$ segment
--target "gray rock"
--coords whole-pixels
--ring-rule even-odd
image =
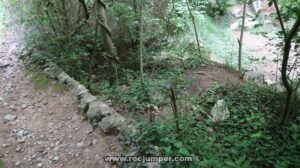
[[[56,67],[58,66],[54,63],[52,62],[48,62],[46,63],[41,67],[46,68],[52,67],[50,68],[55,67]]]
[[[56,79],[59,74],[63,72],[61,69],[56,66],[52,67],[48,67],[43,70],[44,73],[51,78]]]
[[[21,162],[17,161],[15,164],[15,166],[20,166]]]
[[[75,86],[79,85],[79,82],[78,82],[73,78],[69,76],[66,80],[66,83],[73,87],[77,87]]]
[[[84,96],[79,99],[79,103],[78,106],[80,111],[84,114],[87,112],[87,108],[88,108],[90,103],[97,100],[97,98],[96,97],[91,95],[91,94],[87,92],[83,95],[80,96]]]
[[[82,141],[76,144],[77,149],[78,148],[80,148],[84,146],[85,145],[83,141]]]
[[[239,30],[241,26],[241,22],[239,21],[235,22],[230,25],[230,30],[234,31]]]
[[[18,137],[17,141],[18,143],[22,143],[25,142],[26,138],[26,136],[21,136],[23,137]]]
[[[114,113],[115,113],[114,109],[110,107],[102,102],[98,101],[94,101],[90,103],[87,112],[87,118],[91,121],[95,122],[99,121],[103,118],[108,116]]]
[[[60,159],[59,156],[55,156],[52,160],[54,161],[58,161]]]
[[[97,139],[93,139],[91,144],[94,145],[98,144],[97,143]]]
[[[26,104],[25,102],[21,107],[22,109],[26,109],[28,106],[27,102]]]
[[[216,104],[214,106],[211,111],[212,120],[216,122],[218,121],[222,121],[228,119],[230,117],[230,113],[226,104],[224,100],[222,99],[223,100],[218,100]]]
[[[17,152],[21,152],[21,147],[19,146],[18,145],[15,151]]]
[[[13,105],[12,104],[9,108],[12,110],[16,111],[18,109]]]
[[[115,113],[111,115],[103,118],[99,124],[99,125],[101,129],[104,133],[117,134],[119,133],[121,125],[125,122],[125,118],[119,114],[117,113]]]
[[[261,9],[261,0],[256,0],[252,2],[253,7],[256,14],[258,14]]]
[[[268,85],[269,86],[270,86],[276,83],[277,82],[270,79],[264,79],[264,83]]]
[[[71,77],[67,74],[68,73],[62,72],[57,76],[57,79],[62,83],[66,83],[67,79]]]
[[[238,18],[242,17],[242,10],[238,8],[237,8],[233,10],[232,9],[231,13],[234,17]]]
[[[4,67],[10,66],[10,63],[0,63],[0,68],[6,68]]]
[[[253,72],[253,71],[250,71],[246,72],[244,76],[244,80],[251,81],[252,81],[258,84],[263,85],[264,83],[265,78],[263,74],[258,74]]]
[[[81,96],[89,92],[88,91],[83,85],[82,85],[80,84],[76,86],[75,89],[75,93],[79,100],[80,99],[84,96]]]
[[[3,144],[2,147],[9,147],[9,144]]]
[[[43,163],[38,163],[37,166],[39,168],[43,167]]]
[[[15,115],[6,115],[5,114],[4,119],[8,121],[12,121],[16,119],[18,117]]]
[[[123,139],[123,138],[128,136],[132,134],[136,134],[137,132],[137,131],[136,127],[127,120],[121,124],[120,128],[120,132],[124,137],[120,138]]]

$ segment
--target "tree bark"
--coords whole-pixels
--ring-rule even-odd
[[[97,0],[97,2],[99,9],[99,13],[100,21],[98,18],[98,21],[101,27],[101,31],[106,49],[108,55],[110,66],[112,69],[114,75],[112,76],[111,81],[111,85],[114,85],[118,83],[118,69],[117,62],[118,58],[117,57],[116,50],[112,41],[112,37],[110,29],[107,23],[106,12],[106,7],[102,0]]]
[[[180,132],[179,121],[179,113],[177,105],[175,91],[173,87],[170,88],[170,94],[171,92],[170,97],[172,105],[172,107],[175,119],[176,128],[176,132],[178,133]]]
[[[144,83],[144,79],[143,64],[143,0],[141,0],[140,9],[140,27],[139,25],[140,31],[139,30],[140,36],[139,45],[140,61],[140,69],[141,81],[143,85]]]
[[[195,23],[195,19],[193,15],[191,10],[190,9],[189,4],[189,0],[186,0],[186,4],[190,15],[191,16],[193,25],[196,38],[197,43],[197,47],[199,54],[201,53],[200,44],[198,36],[197,28]]]
[[[286,36],[285,40],[284,41],[284,49],[282,66],[282,70],[281,72],[282,76],[282,80],[283,84],[287,91],[286,102],[284,111],[282,119],[281,124],[285,124],[289,115],[289,112],[292,95],[294,91],[293,87],[291,85],[288,80],[287,72],[287,68],[290,52],[291,47],[291,43],[293,38],[297,33],[299,29],[300,25],[300,16],[296,21],[291,30]]]
[[[282,31],[282,32],[284,36],[284,38],[286,38],[286,34],[285,27],[284,26],[282,17],[279,9],[278,4],[276,0],[272,0],[274,4],[276,11],[280,24]]]
[[[242,53],[243,37],[245,24],[246,8],[247,2],[246,0],[244,1],[243,10],[243,15],[242,24],[240,38],[238,41],[239,47],[238,62],[238,67],[239,75],[242,76]]]
[[[88,87],[91,92],[91,87],[90,85],[91,81],[92,69],[94,58],[94,56],[96,52],[96,48],[98,33],[98,21],[96,21],[95,32],[94,40],[93,49],[90,59],[89,67],[88,82],[89,82]]]

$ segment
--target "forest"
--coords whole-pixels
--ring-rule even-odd
[[[92,168],[96,167],[129,168],[260,168],[300,168],[300,59],[300,0],[0,0],[0,168],[24,167],[75,168]],[[126,160],[115,157],[111,161],[106,158],[111,156],[120,156]],[[146,160],[154,157],[154,161]]]

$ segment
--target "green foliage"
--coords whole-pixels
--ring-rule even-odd
[[[117,105],[118,103],[118,107],[124,108],[134,112],[137,113],[137,112],[144,113],[147,108],[148,108],[148,105],[153,104],[156,102],[151,98],[150,93],[153,94],[158,91],[158,88],[155,82],[151,81],[151,80],[146,73],[143,85],[142,86],[140,78],[135,77],[139,75],[139,72],[134,71],[130,70],[125,70],[124,75],[124,76],[121,81],[120,85],[114,88],[110,88],[109,83],[106,81],[99,85],[100,84],[92,84],[90,89],[99,94],[100,94],[100,99],[106,100],[109,99],[113,100]]]
[[[4,161],[3,162],[0,158],[0,168],[5,168]]]
[[[49,86],[53,86],[53,91],[56,92],[60,93],[68,90],[68,86],[67,85],[56,82],[53,84],[52,80],[44,74],[41,68],[37,65],[33,65],[28,69],[27,69],[25,73],[28,77],[30,74],[30,81],[34,86],[35,89],[45,89],[49,87]]]
[[[300,1],[298,0],[280,0],[281,8],[282,10],[281,11],[286,20],[293,19],[291,18],[296,19],[298,17],[300,17],[299,10],[300,12]],[[274,4],[273,3],[269,3],[270,6]]]
[[[64,92],[68,90],[68,86],[66,84],[56,83],[55,84],[53,87],[53,91],[59,93],[60,93]]]
[[[274,167],[278,168],[291,167],[299,167],[299,154],[297,150],[300,146],[299,123],[300,119],[299,115],[290,127],[280,128],[276,127],[276,116],[279,109],[281,96],[270,89],[253,85],[247,85],[224,87],[218,85],[199,98],[192,99],[194,102],[193,111],[185,112],[181,120],[180,127],[181,131],[179,135],[175,133],[175,124],[171,115],[163,119],[157,119],[155,123],[151,124],[143,122],[137,124],[141,131],[137,134],[130,137],[125,143],[132,149],[139,149],[139,151],[146,155],[153,153],[153,146],[159,146],[163,156],[199,156],[200,161],[175,163],[162,163],[164,167],[199,167],[203,168],[210,167],[218,168],[229,167],[238,168],[243,167],[247,168]],[[203,111],[208,113],[216,101],[222,97],[227,104],[231,114],[230,118],[222,122],[215,123],[205,117]]]
[[[28,69],[26,73],[27,75],[31,74],[32,75],[30,81],[34,86],[37,89],[44,89],[48,87],[51,83],[51,80],[45,75],[44,74],[40,68],[40,67],[33,65],[35,66],[32,66],[29,70]]]
[[[229,0],[218,0],[214,1],[210,0],[192,0],[191,3],[193,7],[201,11],[205,11],[209,16],[213,17],[221,15],[224,15],[226,13]]]
[[[210,56],[213,61],[222,62],[231,66],[237,66],[237,57],[235,56],[238,51],[238,44],[231,33],[226,26],[226,18],[223,18],[223,23],[217,23],[207,16],[204,16],[204,19],[198,20],[200,21],[196,23],[198,28],[198,31],[200,35],[201,43],[204,47],[210,54]],[[244,64],[248,65],[249,61],[249,58],[248,49],[249,48],[245,47],[245,57],[243,58]],[[185,39],[194,39],[194,33],[191,28],[188,34],[186,35]],[[191,23],[190,27],[192,27]]]

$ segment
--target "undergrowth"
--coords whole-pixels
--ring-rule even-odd
[[[300,146],[299,124],[300,120],[300,116],[295,116],[293,123],[288,127],[277,127],[277,113],[280,111],[282,95],[275,92],[271,89],[250,84],[247,85],[222,87],[218,85],[201,96],[193,99],[192,111],[182,111],[180,122],[180,133],[175,132],[175,126],[174,119],[171,114],[167,117],[163,118],[157,118],[154,123],[150,123],[143,121],[137,123],[140,132],[132,135],[125,143],[130,151],[138,149],[142,154],[148,156],[153,153],[153,146],[158,146],[162,156],[189,156],[201,158],[200,161],[188,162],[162,162],[163,167],[188,167],[193,168],[197,167],[206,168],[210,167],[219,168],[227,167],[240,168],[258,168],[267,167],[284,168],[288,167],[295,168],[300,166],[299,158],[300,154],[298,150]],[[230,118],[222,122],[213,122],[207,117],[212,107],[218,99],[224,99],[231,113]]]
[[[49,87],[50,86],[52,86],[52,90],[59,93],[67,91],[68,89],[67,85],[56,82],[54,82],[48,77],[44,74],[41,68],[37,65],[32,65],[31,67],[26,70],[25,75],[29,76],[30,74],[30,81],[33,85],[35,89],[45,89]]]
[[[0,168],[5,168],[4,165],[5,167],[4,163],[5,162],[0,159]]]

